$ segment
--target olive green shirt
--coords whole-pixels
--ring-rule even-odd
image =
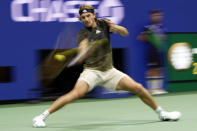
[[[105,43],[100,45],[92,52],[91,53],[85,60],[84,64],[84,68],[93,69],[102,71],[106,71],[112,68],[113,67],[112,56],[112,50],[110,42],[110,36],[109,27],[107,23],[103,20],[97,20],[97,26],[96,28],[92,28],[84,27],[78,34],[77,38],[79,43],[86,38],[91,42],[98,40],[104,39],[107,38],[108,40],[109,41]]]

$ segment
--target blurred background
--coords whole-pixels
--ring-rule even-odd
[[[115,67],[129,75],[138,82],[143,84],[147,89],[147,81],[145,75],[147,70],[146,59],[146,44],[142,44],[137,38],[143,27],[149,23],[149,11],[152,9],[161,9],[164,14],[163,23],[166,29],[167,45],[166,53],[165,80],[160,88],[164,88],[168,93],[174,92],[197,91],[197,85],[197,19],[196,14],[197,10],[196,6],[197,0],[164,0],[160,1],[156,0],[84,0],[2,0],[0,6],[1,17],[0,22],[0,97],[0,102],[32,100],[51,100],[71,90],[73,87],[82,69],[82,65],[78,65],[73,67],[64,69],[62,64],[54,62],[50,56],[55,51],[77,47],[76,39],[75,39],[77,32],[84,26],[78,20],[78,9],[81,4],[89,4],[95,7],[98,18],[109,18],[114,22],[127,28],[130,33],[128,37],[122,37],[116,34],[112,34],[111,39],[111,43],[113,48],[114,62]],[[133,95],[126,92],[118,92],[110,91],[99,87],[87,94],[87,98],[106,98],[127,97]],[[181,45],[179,48],[175,46],[169,51],[170,47],[177,43],[187,43],[188,46]],[[44,73],[55,73],[51,78]],[[50,59],[50,64],[45,61]]]

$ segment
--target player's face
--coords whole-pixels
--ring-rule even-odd
[[[87,13],[83,13],[80,17],[80,19],[86,27],[94,27],[96,23],[95,21],[96,15],[88,12]]]
[[[161,13],[154,13],[153,15],[152,13],[150,20],[151,18],[152,23],[161,23],[163,19],[163,14]]]

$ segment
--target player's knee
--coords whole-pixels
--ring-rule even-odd
[[[82,97],[86,94],[84,93],[83,93],[77,90],[76,89],[73,93],[73,98],[77,99]]]
[[[141,84],[137,83],[136,82],[135,89],[135,94],[139,96],[142,95],[143,95],[144,89],[144,88]]]

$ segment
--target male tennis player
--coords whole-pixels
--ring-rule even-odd
[[[163,22],[162,24],[163,18],[163,12],[159,9],[151,9],[149,13],[150,21],[149,25],[146,25],[141,33],[138,38],[139,38],[140,41],[147,43],[147,54],[146,52],[148,70],[147,71],[146,75],[147,81],[147,85],[149,92],[153,95],[164,94],[168,92],[164,90],[165,71],[165,63],[166,43],[166,36],[165,32],[166,30],[163,26]]]
[[[80,31],[78,35],[79,47],[78,49],[80,50],[87,47],[88,42],[95,41],[103,39],[109,39],[103,43],[99,45],[95,49],[85,60],[84,69],[77,81],[75,86],[73,90],[57,99],[50,107],[41,114],[33,119],[33,127],[46,127],[45,121],[48,116],[56,111],[65,105],[85,95],[89,91],[93,89],[97,85],[98,85],[115,90],[124,90],[132,92],[139,96],[142,101],[153,109],[158,114],[160,119],[164,121],[167,120],[178,120],[181,116],[180,112],[167,112],[163,110],[160,106],[158,106],[146,89],[140,84],[136,82],[131,78],[127,75],[121,72],[113,67],[112,58],[112,50],[110,44],[110,33],[117,33],[123,36],[129,35],[127,29],[121,26],[117,25],[110,21],[106,19],[98,20],[95,14],[93,7],[88,5],[81,5],[79,11],[79,15],[80,13],[79,19],[84,23],[84,28]]]

